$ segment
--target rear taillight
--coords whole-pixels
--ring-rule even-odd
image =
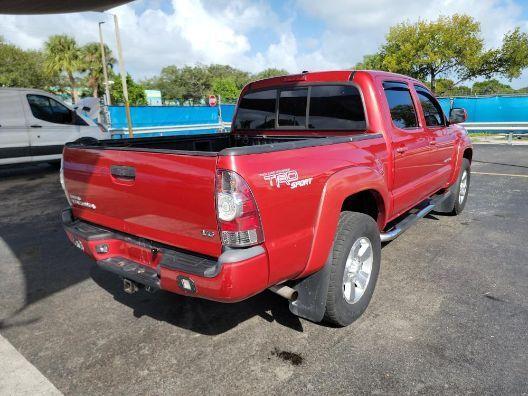
[[[261,222],[257,206],[252,193],[248,185],[241,176],[234,172],[225,170],[221,170],[217,172],[216,185],[216,201],[217,215],[220,228],[222,245],[232,247],[246,247],[262,243],[264,240]]]
[[[65,184],[64,173],[64,159],[62,155],[61,160],[60,167],[60,171],[59,175],[60,183],[64,192],[69,205],[71,208],[72,204]]]

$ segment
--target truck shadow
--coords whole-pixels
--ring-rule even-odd
[[[0,281],[0,285],[3,289],[2,298],[6,298],[4,306],[9,306],[8,298],[18,302],[12,305],[14,309],[11,313],[0,318],[0,329],[22,326],[41,320],[37,318],[26,318],[21,315],[28,306],[69,287],[89,278],[89,273],[85,264],[90,260],[79,255],[67,240],[59,220],[58,213],[68,205],[61,190],[57,168],[46,164],[26,165],[0,167],[0,192],[2,207],[2,215],[0,219],[0,255],[3,277]]]
[[[111,293],[116,301],[132,309],[135,317],[139,318],[145,316],[205,335],[218,335],[226,332],[255,316],[260,317],[271,323],[275,321],[280,324],[299,332],[303,331],[301,320],[290,312],[286,300],[269,291],[265,291],[246,300],[236,303],[222,303],[160,291],[153,294],[141,290],[131,295],[124,292],[120,278],[101,269],[93,264],[90,271],[91,278],[102,288]]]

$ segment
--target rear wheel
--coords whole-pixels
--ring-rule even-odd
[[[353,322],[364,312],[370,301],[375,287],[380,267],[381,247],[379,231],[376,222],[369,216],[361,213],[351,212],[341,212],[338,228],[333,247],[328,291],[326,301],[325,320],[339,326],[345,326]]]

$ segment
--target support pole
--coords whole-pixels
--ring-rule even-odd
[[[123,95],[129,135],[130,138],[133,138],[132,122],[131,119],[129,101],[126,79],[126,72],[122,52],[119,28],[117,15],[113,14],[114,18],[116,39],[120,69],[120,72],[122,81]]]
[[[218,115],[220,126],[220,128],[223,134],[225,132],[223,124],[222,114],[221,103],[221,97],[222,96],[218,95],[218,104],[217,102],[218,110]]]
[[[111,99],[109,90],[109,86],[107,68],[106,58],[105,53],[103,37],[102,33],[102,29],[101,25],[105,22],[99,22],[99,36],[100,40],[101,56],[102,60],[103,70],[105,89],[105,104],[108,106],[112,105],[111,104]]]

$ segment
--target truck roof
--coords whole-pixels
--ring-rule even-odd
[[[381,76],[389,78],[398,78],[420,83],[420,81],[408,76],[384,71],[372,70],[333,70],[331,71],[322,71],[308,72],[306,71],[299,74],[295,74],[273,77],[256,81],[248,84],[248,87],[255,88],[261,88],[285,83],[298,81],[317,82],[327,82],[350,81],[355,73],[362,73],[374,76]]]

